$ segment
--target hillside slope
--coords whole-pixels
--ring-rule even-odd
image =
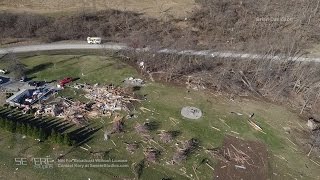
[[[113,9],[125,11],[134,11],[140,13],[144,13],[149,16],[157,18],[162,17],[166,15],[171,15],[175,17],[183,17],[187,15],[196,5],[194,0],[119,0],[115,1],[109,0],[45,0],[47,1],[41,0],[0,0],[0,10],[28,11],[35,12],[46,13],[50,13],[60,11],[73,11],[96,10],[100,10]]]

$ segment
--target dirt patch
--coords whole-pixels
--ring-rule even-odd
[[[220,160],[215,168],[214,175],[214,179],[232,180],[237,179],[241,179],[250,180],[259,179],[263,180],[268,178],[268,153],[265,145],[259,142],[251,141],[245,141],[228,135],[225,139],[223,147],[216,152],[216,156]]]

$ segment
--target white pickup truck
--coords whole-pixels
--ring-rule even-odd
[[[8,72],[8,71],[4,69],[0,69],[0,73],[7,74]]]
[[[101,44],[102,41],[101,37],[87,37],[87,42],[90,44]]]

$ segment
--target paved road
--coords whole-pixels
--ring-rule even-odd
[[[0,48],[0,57],[8,53],[12,53],[33,52],[38,51],[59,50],[77,50],[88,49],[123,50],[133,50],[124,44],[116,43],[108,43],[100,45],[96,45],[84,43],[69,43],[63,42],[65,43],[55,43],[49,44],[33,45],[21,46],[6,48]],[[179,51],[172,49],[164,49],[156,51],[159,53],[171,54],[190,55],[198,56],[215,57],[228,58],[239,59],[263,59],[282,60],[287,59],[285,60],[299,61],[308,62],[312,61],[316,62],[320,62],[320,58],[296,57],[273,56],[271,55],[247,54],[249,53],[223,52],[217,52],[208,50],[200,51],[189,50]],[[137,51],[151,51],[147,48],[142,49],[134,49]]]

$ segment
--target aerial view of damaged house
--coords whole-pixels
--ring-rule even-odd
[[[86,123],[88,118],[92,118],[100,116],[106,116],[111,117],[115,111],[129,111],[130,105],[132,101],[140,101],[135,99],[129,95],[121,88],[113,85],[101,86],[97,84],[92,85],[75,83],[74,87],[68,85],[76,79],[70,77],[66,77],[56,82],[32,81],[16,81],[12,80],[8,77],[1,76],[2,82],[2,89],[11,95],[6,100],[9,106],[22,108],[23,113],[33,111],[35,116],[47,115],[73,121],[74,123],[81,124]],[[91,102],[85,103],[66,97],[57,96],[58,92],[66,86],[76,89],[82,89],[85,93],[85,97]],[[122,81],[129,86],[142,86],[145,81],[131,77]]]
[[[61,180],[213,180],[320,180],[320,0],[78,0],[0,0],[0,179],[11,180]]]

